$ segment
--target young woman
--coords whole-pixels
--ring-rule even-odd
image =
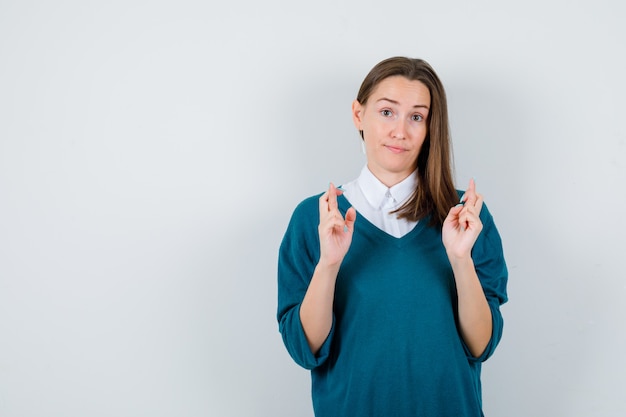
[[[380,62],[367,75],[352,106],[353,121],[365,145],[367,163],[357,179],[337,189],[332,183],[323,195],[307,198],[295,209],[279,251],[278,280],[278,322],[285,346],[296,363],[311,370],[313,403],[316,416],[429,416],[482,417],[480,364],[492,355],[502,335],[503,322],[499,307],[506,301],[507,272],[499,234],[473,180],[464,194],[455,189],[452,176],[450,138],[445,90],[431,66],[423,60],[395,57]]]

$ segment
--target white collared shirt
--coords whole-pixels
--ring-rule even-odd
[[[358,178],[346,184],[341,186],[345,197],[357,211],[361,215],[381,230],[397,238],[404,236],[416,226],[417,222],[397,218],[397,214],[390,214],[390,212],[402,206],[410,197],[417,185],[417,175],[415,171],[404,180],[390,188],[386,186],[375,177],[366,165]]]

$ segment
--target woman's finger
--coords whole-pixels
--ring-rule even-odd
[[[345,218],[345,227],[348,229],[343,231],[352,230],[353,230],[354,224],[356,220],[356,210],[352,207],[350,207],[346,213]]]
[[[480,231],[482,228],[482,223],[479,216],[482,203],[482,198],[478,194],[476,206],[465,206],[459,217],[460,224],[463,230],[467,229],[471,229]]]
[[[479,216],[482,208],[483,202],[483,197],[482,195],[477,193],[476,195],[477,197],[476,203],[475,201],[473,212],[474,212],[476,216]]]
[[[319,199],[319,207],[320,215],[321,215],[328,212],[328,206],[329,190],[328,190],[322,194]]]
[[[353,207],[347,211],[345,219],[338,207],[337,196],[342,194],[343,190],[337,188],[330,182],[329,188],[325,193],[321,195],[319,199],[320,221],[319,229],[321,233],[323,231],[341,230],[345,232],[352,229],[354,222],[356,219],[356,212]]]
[[[329,189],[320,196],[319,201],[319,206],[320,212],[331,211],[333,204],[335,209],[338,207],[337,202],[337,198],[336,200],[337,195],[341,195],[343,192],[342,190],[337,188],[331,183],[329,185]]]
[[[463,209],[463,205],[462,204],[458,204],[450,209],[446,218],[444,221],[444,224],[447,223],[454,225],[459,219],[459,215],[462,209]]]
[[[332,182],[331,182],[329,186],[328,197],[328,205],[329,211],[334,210],[338,209],[337,196],[341,192],[336,188]]]
[[[464,196],[465,205],[475,205],[477,197],[476,194],[476,188],[474,178],[470,179],[469,185]]]
[[[457,204],[459,205],[454,206],[451,208],[450,209],[447,218],[450,218],[458,216],[458,215],[461,211],[463,209],[463,205],[461,204]]]

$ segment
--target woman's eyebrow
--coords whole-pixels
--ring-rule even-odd
[[[400,103],[396,100],[391,99],[384,97],[379,99],[375,102],[385,101],[389,102],[393,104],[399,105]],[[422,104],[417,104],[419,105],[414,105],[413,108],[424,108],[428,110],[429,108],[429,106]]]

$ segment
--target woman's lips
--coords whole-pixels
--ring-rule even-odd
[[[405,150],[404,148],[392,146],[390,145],[385,145],[385,147],[393,153],[397,153],[396,154],[404,152]]]

